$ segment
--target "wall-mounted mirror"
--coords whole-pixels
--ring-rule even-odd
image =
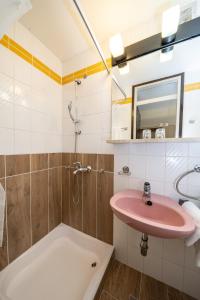
[[[188,138],[200,138],[200,65],[199,61],[200,45],[200,37],[199,37],[174,45],[172,56],[170,60],[162,62],[160,50],[133,60],[129,61],[129,73],[120,76],[119,69],[116,65],[112,70],[120,85],[126,93],[127,97],[123,96],[114,82],[112,82],[112,140],[120,140],[150,138],[177,138],[181,137]]]

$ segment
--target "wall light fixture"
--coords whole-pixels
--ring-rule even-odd
[[[180,16],[180,5],[177,5],[170,8],[163,12],[162,19],[162,44],[166,44],[170,43],[174,41],[176,37],[176,33],[178,29],[179,22]]]

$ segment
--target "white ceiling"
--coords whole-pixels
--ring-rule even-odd
[[[46,46],[62,61],[64,61],[88,49],[91,45],[91,41],[80,18],[75,9],[72,0],[32,0],[33,9],[24,16],[20,21],[26,27]],[[159,15],[163,9],[163,5],[172,1],[170,0],[87,0],[79,0],[80,3],[83,8],[92,27],[99,41],[104,41],[112,35],[118,32],[122,32],[128,29],[136,26],[141,23],[147,22],[151,19]],[[176,0],[184,2],[184,0]]]

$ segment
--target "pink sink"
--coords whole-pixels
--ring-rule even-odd
[[[177,202],[167,197],[155,194],[151,194],[151,200],[153,204],[152,206],[146,205],[143,196],[143,192],[135,190],[128,190],[116,194],[110,199],[110,204],[115,215],[124,222],[134,228],[144,233],[159,237],[166,238],[181,238],[189,236],[193,233],[195,229],[195,225],[192,219]]]

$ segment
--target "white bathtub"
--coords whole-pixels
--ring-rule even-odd
[[[63,224],[61,224],[7,267],[0,273],[0,300],[92,300],[95,295],[113,252],[114,248],[112,246],[100,241]],[[96,267],[92,267],[92,263],[96,263]]]

